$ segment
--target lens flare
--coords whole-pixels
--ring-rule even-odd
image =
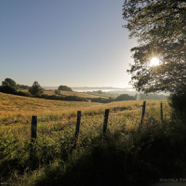
[[[150,66],[155,66],[159,65],[159,61],[160,62],[158,58],[154,57],[155,58],[152,58],[150,62]]]

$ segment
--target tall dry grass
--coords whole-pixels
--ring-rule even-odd
[[[110,141],[117,139],[114,143],[119,144],[119,141],[125,142],[132,147],[134,143],[131,139],[132,134],[136,135],[141,119],[143,101],[126,101],[114,102],[106,104],[82,102],[59,101],[34,98],[30,98],[0,93],[0,144],[1,142],[0,149],[1,150],[0,157],[1,158],[0,169],[5,170],[0,172],[1,181],[5,184],[10,184],[30,185],[34,184],[38,181],[39,177],[33,175],[44,175],[44,179],[49,176],[45,171],[48,166],[57,170],[58,164],[63,168],[56,173],[59,179],[64,174],[68,174],[65,171],[69,164],[79,158],[83,152],[89,153],[92,149],[85,150],[89,146],[93,149],[92,144],[95,145],[100,143],[100,137],[102,133],[105,109],[110,109],[107,132],[107,135]],[[160,115],[160,101],[147,101],[145,118],[143,126],[143,131],[146,131],[147,128],[156,125],[163,126]],[[32,115],[37,115],[38,119],[38,128],[37,132],[38,136],[34,148],[36,152],[32,161],[30,162],[29,155],[30,150],[31,120]],[[82,113],[81,122],[80,126],[79,145],[77,151],[73,149],[74,138],[76,123],[76,116],[79,109]],[[169,120],[170,109],[167,101],[163,101],[164,119]],[[54,181],[52,177],[51,169],[49,172],[51,181]],[[31,172],[27,171],[30,169],[30,163],[33,165]],[[48,184],[43,181],[42,180],[43,185]],[[102,143],[101,148],[105,146]],[[121,148],[129,148],[125,146]],[[120,148],[117,144],[117,149]],[[127,151],[125,149],[121,151]],[[58,185],[60,181],[58,179]]]

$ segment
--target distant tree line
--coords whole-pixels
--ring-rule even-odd
[[[33,85],[30,87],[26,85],[21,85],[17,84],[16,86],[16,82],[10,78],[6,78],[2,83],[2,86],[0,86],[0,92],[17,95],[30,97],[34,97],[48,99],[57,100],[76,101],[87,101],[103,103],[107,103],[115,101],[130,100],[135,100],[135,98],[126,94],[123,94],[119,96],[115,99],[111,97],[107,98],[109,99],[98,97],[100,98],[92,98],[86,99],[88,98],[83,98],[76,96],[67,96],[61,95],[61,92],[59,91],[71,91],[73,90],[69,87],[60,85],[57,91],[56,89],[55,92],[56,95],[52,95],[42,94],[44,93],[43,89],[37,81],[34,81]],[[19,90],[20,88],[23,89],[28,89],[28,92],[24,92]]]
[[[29,89],[30,87],[26,85],[23,85],[17,84],[17,88],[20,89]]]
[[[116,101],[129,100],[136,100],[135,97],[131,96],[130,96],[127,94],[122,94],[118,96],[115,100]]]
[[[114,101],[131,100],[167,100],[168,98],[169,97],[162,94],[154,94],[156,93],[151,94],[147,94],[147,95],[143,93],[136,93],[136,95],[132,96],[131,96],[129,92],[129,94],[124,92],[119,93],[119,90],[117,93],[113,92],[102,92],[101,90],[98,90],[94,91],[87,91],[87,93],[100,94],[104,96],[108,96],[116,98],[114,100]]]

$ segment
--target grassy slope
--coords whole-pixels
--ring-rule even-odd
[[[74,96],[86,98],[96,98],[103,97],[101,98],[106,98],[109,96],[105,96],[91,93],[78,92],[74,91],[73,92],[67,91],[60,91],[61,93],[61,95],[70,96]],[[53,95],[55,95],[55,91],[53,90],[49,91],[44,91],[44,94]]]
[[[60,91],[61,93],[61,95],[70,96],[75,96],[85,98],[100,98],[98,97],[104,98],[108,98],[108,96],[104,96],[100,94],[101,95],[90,93],[80,92],[72,91],[74,92],[66,91]],[[44,94],[52,95],[56,95],[55,92],[55,90],[46,90],[45,89]],[[24,92],[28,92],[28,90],[23,89],[19,89]]]
[[[142,101],[128,101],[114,102],[107,104],[96,103],[65,101],[46,100],[46,99],[33,98],[18,96],[7,94],[0,93],[0,123],[1,121],[0,127],[4,127],[4,130],[0,130],[1,135],[5,130],[7,131],[11,130],[15,127],[18,128],[24,126],[30,127],[31,119],[32,115],[38,115],[38,126],[47,124],[47,126],[62,122],[67,122],[72,119],[76,119],[76,114],[78,110],[82,110],[82,115],[86,116],[81,118],[83,123],[84,121],[83,119],[87,120],[86,117],[89,116],[93,116],[100,119],[100,123],[103,121],[104,109],[109,108],[111,109],[110,121],[113,117],[115,118],[120,116],[129,114],[133,116],[133,122],[140,121],[141,113],[141,109]],[[148,101],[147,104],[147,110],[149,106],[153,110],[153,108],[159,105],[159,101]],[[131,117],[128,122],[131,123]]]
[[[141,133],[136,133],[141,119],[141,106],[144,101],[130,101],[114,102],[107,104],[80,102],[59,101],[22,97],[0,93],[0,140],[1,144],[0,148],[1,152],[0,157],[0,182],[12,185],[16,184],[21,185],[50,185],[55,183],[57,185],[72,185],[75,179],[79,185],[104,185],[106,179],[108,185],[113,185],[113,180],[118,180],[116,185],[122,185],[125,183],[128,185],[136,185],[136,182],[146,182],[142,185],[155,181],[161,174],[162,160],[165,166],[169,164],[168,168],[163,170],[166,174],[167,170],[176,168],[171,163],[177,154],[174,153],[169,157],[160,152],[172,153],[169,149],[173,150],[177,148],[179,155],[183,154],[180,149],[185,145],[181,143],[182,137],[178,138],[174,141],[170,141],[170,136],[177,136],[175,131],[179,129],[174,129],[174,134],[168,131],[173,129],[166,128],[166,121],[162,124],[160,117],[160,101],[147,101],[147,105],[145,119]],[[35,151],[32,159],[29,158],[30,150],[30,128],[32,115],[38,115],[38,137],[34,147]],[[82,110],[82,115],[79,142],[77,149],[73,149],[77,110]],[[110,108],[107,136],[104,140],[99,139],[102,133],[104,111],[106,108]],[[169,120],[169,109],[167,101],[163,101],[164,115],[164,120]],[[180,167],[184,166],[182,158],[175,160]],[[158,125],[158,129],[154,127]]]
[[[37,113],[41,113],[57,111],[66,111],[70,109],[82,107],[87,107],[95,105],[100,105],[99,103],[95,103],[79,102],[58,101],[50,100],[35,98],[24,97],[7,94],[0,93],[0,107],[1,115],[8,112],[9,113],[15,114],[19,113],[30,114],[34,112]]]

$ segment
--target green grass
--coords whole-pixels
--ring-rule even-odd
[[[149,185],[158,182],[159,178],[174,177],[184,177],[186,172],[186,152],[185,147],[186,139],[185,134],[186,130],[185,125],[172,121],[170,117],[170,109],[167,101],[163,101],[164,118],[164,122],[161,121],[160,114],[160,101],[147,101],[146,113],[144,123],[139,130],[140,125],[143,101],[128,101],[114,102],[106,104],[96,103],[59,101],[39,99],[37,98],[27,98],[0,93],[0,183],[7,185],[125,185],[129,186],[142,185]],[[38,137],[32,144],[30,141],[31,118],[33,114],[38,116]],[[82,112],[80,128],[79,143],[75,146],[75,138],[76,116],[78,109]],[[105,137],[102,136],[104,113],[105,109],[110,109],[107,132]]]

